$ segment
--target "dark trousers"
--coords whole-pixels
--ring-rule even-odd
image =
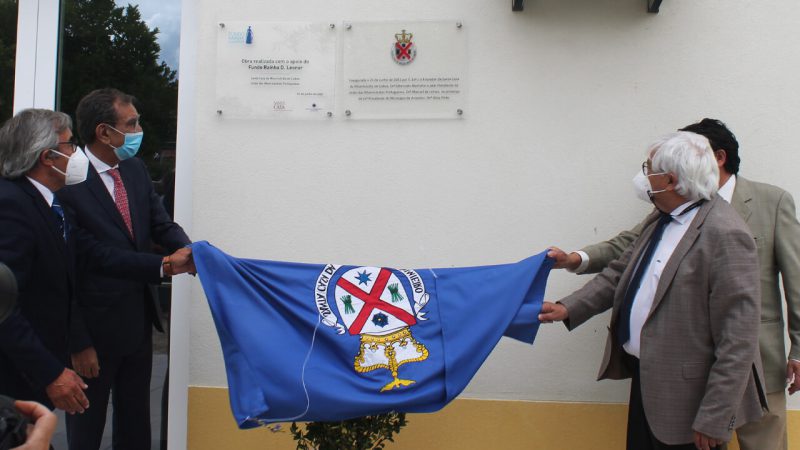
[[[168,419],[169,385],[169,366],[167,367],[165,378],[162,391],[161,404],[161,411],[160,450],[167,450],[168,428]]]
[[[150,398],[150,383],[152,368],[152,338],[150,333],[146,333],[142,345],[134,353],[124,356],[107,356],[99,355],[100,373],[98,378],[85,380],[90,387],[85,391],[91,406],[82,414],[66,415],[67,438],[70,450],[99,450],[105,426],[109,395],[111,395],[113,408],[112,425],[112,445],[114,450],[151,450]]]
[[[694,443],[671,445],[665,444],[660,441],[654,436],[647,420],[642,401],[639,366],[639,359],[629,355],[625,359],[625,364],[630,368],[633,373],[630,395],[627,429],[627,450],[696,450]],[[725,446],[719,447],[712,447],[716,450],[724,450]]]

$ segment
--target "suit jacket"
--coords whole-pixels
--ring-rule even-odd
[[[160,312],[148,283],[160,282],[161,256],[151,252],[152,243],[157,243],[171,252],[190,243],[182,228],[170,219],[154,189],[145,165],[139,158],[132,158],[119,163],[119,171],[127,193],[134,237],[131,237],[113,200],[94,167],[90,166],[86,182],[61,189],[58,195],[77,227],[79,293],[72,330],[71,352],[75,353],[93,345],[100,355],[125,356],[139,347],[153,324],[161,331]]]
[[[643,406],[653,433],[662,442],[675,445],[693,442],[693,429],[717,439],[730,440],[734,427],[760,418],[766,405],[757,341],[760,309],[756,246],[744,222],[723,199],[716,197],[702,205],[662,272],[650,313],[641,331],[640,360],[640,376]],[[598,379],[622,379],[631,375],[623,362],[624,351],[615,334],[619,311],[636,264],[655,228],[658,212],[648,216],[642,235],[622,255],[582,288],[561,301],[569,311],[568,329],[573,329],[600,312],[613,308],[606,349]]]
[[[0,260],[10,268],[17,279],[19,294],[16,307],[9,318],[0,325],[0,393],[18,398],[33,399],[51,406],[44,389],[62,373],[69,359],[68,348],[70,305],[74,295],[75,278],[74,255],[74,240],[71,236],[65,242],[55,215],[40,193],[26,177],[11,181],[0,178]]]
[[[784,391],[787,359],[785,351],[783,306],[779,286],[779,273],[782,279],[787,309],[791,347],[788,358],[800,360],[800,224],[797,220],[793,198],[789,193],[775,186],[756,182],[737,176],[735,189],[730,203],[747,224],[756,241],[760,271],[761,301],[761,320],[759,336],[760,349],[768,393]],[[646,222],[642,222],[635,227],[609,240],[584,248],[589,257],[588,273],[600,272],[610,261],[617,258],[641,233]]]

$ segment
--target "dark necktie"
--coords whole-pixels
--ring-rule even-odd
[[[649,265],[650,261],[667,225],[672,219],[672,215],[662,213],[650,238],[646,248],[631,279],[625,294],[617,324],[617,333],[618,341],[621,345],[626,343],[630,337],[630,317],[634,300],[640,286],[645,271]]]
[[[62,207],[58,199],[54,196],[53,201],[51,208],[56,218],[59,227],[59,231],[65,241],[67,240],[68,232],[68,225],[65,219],[64,212]]]

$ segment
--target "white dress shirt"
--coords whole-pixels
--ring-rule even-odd
[[[53,192],[48,188],[34,179],[26,176],[26,177],[41,194],[44,198],[49,207],[52,207],[54,196]]]
[[[114,192],[114,181],[112,177],[108,172],[109,170],[118,168],[118,165],[112,167],[107,164],[95,156],[87,147],[84,152],[92,165],[98,173],[102,181],[109,193],[113,201],[115,201]]]
[[[662,236],[655,249],[652,257],[642,276],[641,283],[633,301],[630,318],[630,340],[622,346],[626,352],[638,358],[640,354],[640,339],[641,331],[653,305],[654,298],[662,272],[678,244],[685,234],[697,213],[698,209],[694,208],[684,214],[680,214],[695,202],[691,201],[683,204],[671,212],[672,220],[666,226]]]
[[[726,183],[719,188],[718,195],[726,201],[726,202],[731,203],[733,194],[736,184],[736,176],[732,175],[726,182]]]

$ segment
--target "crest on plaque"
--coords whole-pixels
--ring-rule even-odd
[[[428,349],[413,337],[411,330],[419,321],[428,320],[422,310],[430,299],[421,277],[414,270],[400,270],[378,267],[351,267],[343,271],[341,266],[328,264],[318,278],[315,291],[315,301],[323,324],[335,328],[338,334],[349,334],[360,338],[359,351],[354,357],[353,367],[356,373],[365,373],[381,369],[388,370],[393,379],[381,388],[381,392],[413,385],[415,380],[399,378],[400,366],[426,360],[429,355]]]
[[[405,29],[400,33],[396,33],[395,36],[396,42],[393,44],[391,54],[394,61],[401,65],[405,65],[414,61],[417,51],[415,43],[413,41],[413,33],[406,33]]]

